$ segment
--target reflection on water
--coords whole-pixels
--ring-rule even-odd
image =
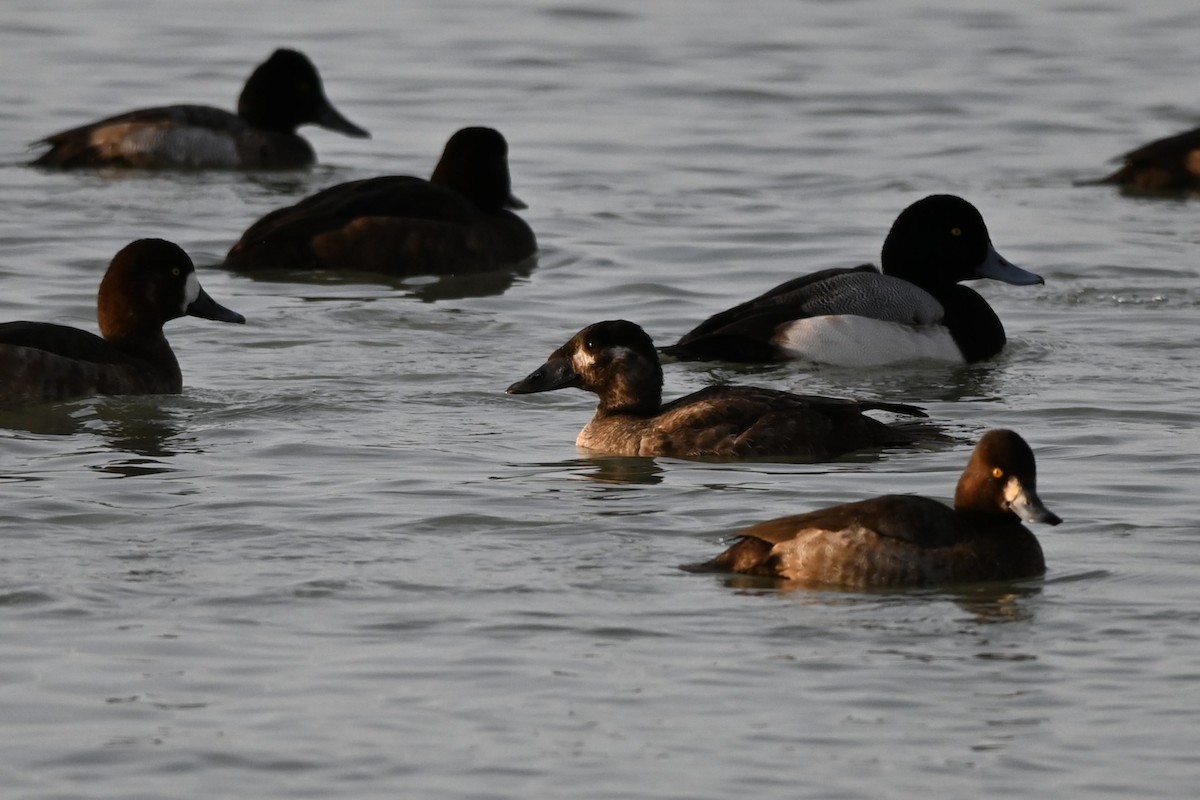
[[[1032,621],[1034,617],[1033,604],[1025,602],[1043,593],[1043,585],[1039,582],[1024,582],[1020,583],[998,583],[959,587],[950,590],[946,593],[957,605],[970,614],[975,622],[983,624]]]
[[[107,463],[91,465],[93,470],[123,477],[141,476],[173,471],[165,462],[183,450],[195,448],[196,437],[188,428],[188,416],[185,410],[168,404],[171,400],[157,397],[95,397],[67,403],[34,406],[25,409],[0,412],[0,427],[40,436],[68,437],[86,435],[103,440],[104,449],[135,456],[131,458],[120,457]]]
[[[575,472],[577,476],[600,483],[637,484],[654,485],[662,482],[665,471],[654,458],[626,457],[607,457],[597,456],[583,459],[584,468]]]
[[[521,279],[527,279],[537,267],[537,260],[535,256],[517,265],[483,272],[436,276],[394,276],[370,272],[270,269],[237,274],[252,281],[275,284],[342,285],[370,284],[389,287],[426,303],[449,300],[502,295]],[[210,268],[221,268],[222,264],[213,264]],[[339,296],[338,301],[347,299]]]
[[[949,600],[971,615],[972,621],[983,624],[1033,621],[1034,615],[1033,606],[1028,601],[1042,593],[1044,587],[1040,581],[1004,582],[946,587],[892,588],[849,588],[803,581],[785,580],[762,576],[732,574],[719,576],[720,583],[727,588],[750,595],[789,595],[806,604],[836,605],[874,604],[883,601],[914,601],[922,603],[939,600]]]
[[[177,454],[181,448],[196,442],[196,436],[186,427],[188,422],[179,409],[141,400],[126,402],[106,402],[97,404],[93,430],[107,439],[113,449],[124,451],[150,459],[168,458]]]

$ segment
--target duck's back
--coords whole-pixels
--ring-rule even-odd
[[[710,358],[743,361],[771,360],[781,353],[795,351],[806,356],[824,346],[819,340],[829,336],[824,327],[833,319],[838,327],[836,339],[851,341],[850,349],[862,350],[861,340],[878,341],[881,327],[885,332],[892,326],[930,326],[942,321],[946,310],[932,294],[908,281],[883,274],[869,264],[858,267],[824,270],[788,281],[755,298],[711,317],[684,336],[677,344],[662,348],[664,353],[685,358]],[[855,336],[854,325],[864,327],[862,335]],[[806,320],[821,320],[820,326],[807,325]]]
[[[515,215],[503,209],[486,214],[453,189],[411,176],[385,176],[340,184],[317,193],[292,206],[271,212],[249,227],[227,255],[226,264],[241,270],[280,268],[321,269],[349,269],[398,274],[450,271],[474,271],[524,259],[536,249],[531,230]]]
[[[1123,164],[1121,168],[1101,181],[1149,191],[1162,190],[1180,190],[1200,188],[1200,128],[1151,142],[1120,157]]]
[[[785,457],[806,460],[821,460],[862,448],[910,441],[902,434],[861,412],[866,409],[878,408],[904,414],[923,415],[918,408],[896,404],[861,404],[856,402],[804,396],[757,387],[737,386],[712,386],[664,405],[659,414],[649,418],[622,414],[598,415],[581,433],[576,444],[587,449],[630,455],[658,455],[680,457]]]
[[[121,350],[98,336],[75,328],[47,323],[13,322],[0,324],[0,374],[6,377],[0,388],[0,405],[10,406],[63,400],[94,394],[149,394],[178,393],[182,387],[182,379],[178,363],[164,340],[148,342],[141,357]]]
[[[133,111],[51,135],[38,143],[50,145],[50,149],[33,162],[37,167],[80,168],[109,166],[158,169],[235,168],[284,168],[306,166],[313,162],[314,154],[307,142],[293,133],[258,130],[231,112],[204,105],[174,105]]]

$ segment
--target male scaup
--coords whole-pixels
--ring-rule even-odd
[[[227,254],[226,265],[244,271],[278,268],[366,271],[401,276],[417,274],[460,274],[511,266],[533,255],[537,247],[533,232],[523,220],[508,210],[526,208],[511,192],[506,140],[498,131],[482,126],[459,129],[449,140],[430,180],[406,176],[386,176],[339,184],[319,192],[294,205],[271,212],[250,226]]]
[[[651,338],[636,324],[622,320],[599,322],[584,328],[550,356],[549,360],[526,378],[508,387],[507,394],[524,394],[574,387],[600,395],[597,412],[575,441],[579,447],[609,455],[699,457],[782,457],[821,460],[863,448],[913,442],[905,433],[863,414],[866,410],[879,410],[916,417],[926,417],[922,409],[904,404],[808,396],[751,386],[711,386],[663,405],[661,399],[663,373]]]
[[[35,143],[52,147],[33,162],[35,166],[70,168],[111,166],[156,169],[283,169],[307,167],[316,161],[310,143],[296,134],[298,125],[313,124],[354,137],[369,138],[369,133],[343,117],[327,99],[319,75],[310,60],[297,50],[278,49],[250,75],[239,98],[237,115],[211,106],[177,105],[136,110],[49,136]]]
[[[186,315],[227,322],[243,323],[245,317],[216,303],[201,287],[190,258],[175,244],[159,239],[145,239],[132,242],[116,253],[101,282],[97,302],[98,321],[103,338],[73,327],[37,322],[0,323],[0,406],[13,407],[94,395],[179,393],[182,389],[181,369],[161,329],[165,322]]]
[[[1043,284],[1043,279],[1006,261],[996,252],[981,214],[971,203],[952,195],[932,195],[912,204],[899,215],[885,240],[881,257],[882,272],[871,265],[824,270],[788,281],[751,300],[710,317],[673,345],[662,348],[663,353],[683,360],[722,360],[748,362],[797,359],[847,366],[866,366],[925,359],[970,363],[993,356],[1003,348],[1007,337],[997,316],[981,295],[957,282],[986,277],[1018,285]]]
[[[1200,190],[1200,128],[1156,140],[1116,158],[1123,163],[1119,169],[1097,182],[1103,184],[1116,184],[1129,189],[1151,192],[1193,191]]]
[[[1037,495],[1035,458],[1027,443],[1014,431],[999,429],[984,434],[957,484],[953,510],[937,500],[913,495],[887,495],[760,523],[736,533],[738,540],[722,554],[707,562],[682,566],[691,572],[729,572],[848,587],[898,587],[1009,580],[1041,576],[1046,570],[1040,543],[1020,520],[1059,524],[1062,520],[1047,509]]]

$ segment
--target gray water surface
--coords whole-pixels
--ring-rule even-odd
[[[10,798],[568,798],[1191,797],[1200,783],[1200,526],[1196,521],[1200,407],[1200,200],[1136,198],[1075,182],[1103,175],[1113,154],[1198,123],[1194,3],[1052,2],[589,2],[448,0],[167,4],[10,0],[0,12],[0,319],[42,319],[95,330],[95,288],[110,257],[132,238],[164,236],[187,249],[212,297],[247,316],[245,327],[182,319],[167,326],[185,376],[180,397],[94,398],[0,418],[0,781]],[[976,284],[1005,322],[1011,344],[998,359],[967,367],[919,366],[876,370],[668,365],[668,398],[719,380],[921,403],[955,440],[942,448],[861,454],[820,465],[590,458],[572,445],[595,403],[579,391],[511,398],[502,392],[586,323],[624,316],[667,343],[710,314],[806,271],[875,261],[891,220],[910,202],[937,191],[961,194],[981,208],[1000,253],[1047,279],[1044,288]],[[1046,579],[964,592],[800,592],[677,571],[676,565],[714,555],[724,534],[759,520],[893,491],[948,497],[979,433],[1001,425],[1021,431],[1037,452],[1042,499],[1067,521],[1038,531],[1049,564]],[[257,216],[333,183],[381,174],[429,174],[448,135],[466,124],[492,124],[509,138],[514,188],[543,247],[531,268],[461,280],[253,279],[211,267]],[[232,107],[248,72],[278,45],[310,54],[335,105],[374,134],[365,141],[307,128],[321,165],[282,175],[50,173],[28,168],[31,140],[127,108],[183,101]]]

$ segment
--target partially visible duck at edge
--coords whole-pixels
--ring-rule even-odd
[[[953,509],[934,499],[913,495],[887,495],[760,523],[736,533],[736,543],[710,561],[681,567],[687,571],[748,574],[813,584],[849,587],[910,587],[1013,580],[1038,577],[1045,573],[1045,561],[1039,541],[1021,520],[1057,525],[1062,520],[1046,508],[1037,493],[1035,459],[1029,445],[1014,431],[997,429],[983,435],[957,484]]]
[[[1093,183],[1114,184],[1136,192],[1183,192],[1200,190],[1200,127],[1175,135],[1153,141],[1116,158],[1123,165],[1111,174]]]
[[[380,273],[397,276],[425,274],[462,274],[512,266],[534,255],[538,246],[533,232],[522,219],[507,209],[522,209],[527,206],[512,195],[507,142],[496,129],[472,126],[458,131],[450,138],[430,180],[407,176],[384,176],[334,185],[291,206],[271,212],[250,226],[227,254],[226,266],[242,271],[270,269],[343,270]]]
[[[50,149],[33,162],[34,166],[67,168],[119,167],[153,169],[290,169],[308,167],[316,161],[312,146],[295,132],[301,124],[314,124],[352,137],[365,138],[370,134],[344,117],[326,97],[318,71],[304,54],[291,49],[278,49],[250,75],[239,98],[237,114],[204,105],[176,105],[135,110],[48,136],[34,145],[50,145]]]
[[[200,285],[191,258],[175,244],[161,239],[144,239],[132,242],[116,253],[101,282],[97,302],[98,320],[102,338],[86,331],[58,324],[19,321],[0,324],[0,407],[13,408],[95,395],[172,394],[182,391],[181,367],[163,333],[163,323],[187,315],[224,322],[244,323],[243,316],[215,302]]]
[[[922,409],[906,404],[808,396],[752,386],[713,385],[663,405],[661,397],[664,376],[652,341],[641,327],[624,319],[590,324],[553,353],[545,364],[507,389],[508,394],[525,394],[574,387],[598,394],[600,402],[594,417],[580,433],[575,445],[599,454],[630,456],[668,456],[694,458],[782,458],[818,461],[864,448],[913,443],[914,436],[862,413],[872,409],[914,417],[926,417]]]
[[[883,244],[880,270],[871,265],[823,270],[784,283],[759,296],[707,319],[675,344],[662,348],[663,353],[679,359],[753,362],[795,359],[845,366],[866,366],[920,360],[974,362],[997,355],[1007,342],[1004,328],[994,311],[978,293],[958,283],[964,280],[987,278],[1017,285],[1043,284],[1043,278],[1008,262],[995,250],[981,214],[971,203],[952,195],[932,195],[909,206],[897,218]]]

